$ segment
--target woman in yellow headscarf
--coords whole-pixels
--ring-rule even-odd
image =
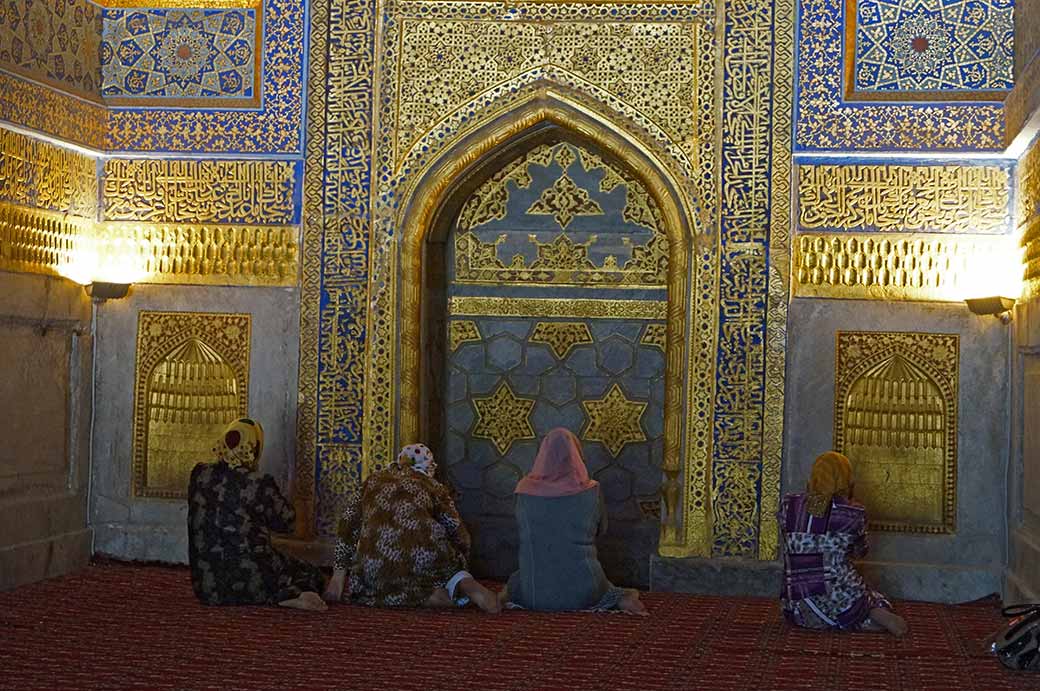
[[[270,531],[289,532],[295,519],[294,508],[282,495],[272,476],[256,472],[263,445],[263,431],[261,425],[247,417],[230,423],[212,448],[216,462],[197,464],[190,475],[188,525],[189,553],[193,590],[204,604],[277,604],[288,607],[320,611],[328,609],[320,596],[324,580],[318,568],[278,552],[271,543]]]
[[[781,600],[785,617],[792,623],[806,628],[856,630],[884,630],[901,637],[907,630],[906,622],[892,611],[890,603],[883,595],[869,588],[852,562],[865,556],[867,549],[865,508],[852,500],[853,474],[850,460],[840,453],[829,451],[816,458],[806,492],[786,495],[782,502],[779,518],[784,547],[784,583]]]

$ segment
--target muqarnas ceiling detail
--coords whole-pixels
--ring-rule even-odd
[[[854,21],[855,55],[853,90],[863,92],[934,92],[997,91],[1010,89],[1013,84],[1014,45],[1013,0],[858,0],[852,4],[856,12],[846,20]]]
[[[260,16],[254,7],[229,9],[110,9],[105,11],[101,57],[104,95],[110,103],[136,105],[153,100],[172,105],[175,101],[187,101],[194,105],[213,99],[219,104],[247,106],[257,104],[260,93],[257,48],[262,34]]]

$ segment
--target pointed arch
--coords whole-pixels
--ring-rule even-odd
[[[662,523],[662,541],[674,542],[681,529],[681,488],[686,485],[686,470],[682,455],[683,423],[684,363],[688,361],[688,334],[691,255],[696,219],[689,200],[663,163],[651,150],[596,113],[549,85],[537,90],[510,111],[462,134],[413,177],[416,183],[403,191],[397,227],[400,239],[398,337],[398,443],[409,443],[419,440],[422,398],[422,288],[424,284],[423,245],[446,203],[458,189],[458,185],[472,177],[501,152],[522,145],[525,140],[555,130],[562,138],[590,145],[609,154],[643,184],[661,210],[670,248],[668,260],[663,470],[666,516]]]

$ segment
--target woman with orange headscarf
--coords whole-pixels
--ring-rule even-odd
[[[519,569],[511,575],[505,588],[500,593],[501,601],[516,607],[546,611],[582,610],[602,611],[615,609],[641,615],[647,615],[636,591],[614,587],[607,578],[598,559],[595,539],[606,530],[606,514],[598,482],[589,478],[577,437],[567,429],[557,428],[550,431],[542,441],[531,471],[516,485],[516,515],[520,536]]]
[[[901,637],[907,630],[906,622],[891,610],[891,605],[883,595],[869,588],[853,564],[853,560],[863,557],[867,552],[865,508],[852,500],[853,481],[851,462],[844,455],[829,451],[816,458],[806,492],[784,496],[779,514],[784,547],[784,582],[781,600],[785,617],[792,623],[805,628],[855,630],[884,630]]]

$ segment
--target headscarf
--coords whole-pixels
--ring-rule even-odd
[[[255,470],[263,448],[263,430],[260,424],[248,418],[240,418],[229,424],[221,436],[214,444],[213,451],[218,461],[224,461],[231,467],[245,466]]]
[[[821,517],[826,515],[835,496],[849,498],[852,482],[852,469],[850,461],[845,455],[832,451],[828,451],[817,458],[814,464],[808,485],[808,509],[814,516]]]
[[[404,446],[398,456],[397,462],[400,466],[411,469],[427,476],[433,478],[437,467],[431,450],[426,446],[420,443]]]
[[[542,440],[531,471],[516,484],[515,493],[547,497],[558,497],[576,494],[599,485],[597,481],[591,480],[581,453],[580,443],[573,433],[563,428],[554,428]]]

